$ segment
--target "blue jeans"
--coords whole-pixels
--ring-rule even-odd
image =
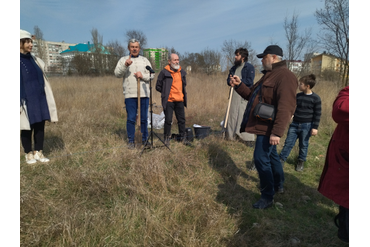
[[[129,142],[134,142],[135,140],[135,127],[137,111],[138,106],[138,102],[137,98],[126,98],[125,101],[127,116],[127,124],[126,126],[127,130],[127,134]],[[141,99],[140,104],[140,118],[142,138],[142,141],[146,141],[148,137],[148,118],[149,98],[147,97],[143,98],[139,98]]]
[[[290,125],[285,142],[284,146],[280,154],[280,158],[285,161],[289,155],[296,142],[297,138],[299,139],[299,154],[298,159],[304,161],[306,161],[309,143],[309,139],[311,135],[311,123],[303,123],[295,122],[293,121]]]
[[[272,200],[275,193],[275,188],[283,187],[284,179],[284,172],[277,152],[276,145],[269,144],[270,136],[258,135],[255,142],[254,159],[256,168],[259,174],[260,181],[260,185],[261,197],[267,200]]]

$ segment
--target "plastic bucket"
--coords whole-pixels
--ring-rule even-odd
[[[203,126],[199,127],[192,127],[194,128],[195,138],[199,139],[203,139],[208,136],[209,136],[211,127],[209,126]]]

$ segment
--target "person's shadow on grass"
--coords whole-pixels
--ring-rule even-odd
[[[256,196],[253,192],[249,191],[237,183],[240,178],[241,178],[253,181],[254,182],[259,182],[256,178],[247,174],[236,166],[236,165],[230,156],[220,145],[216,144],[210,144],[208,147],[209,165],[221,175],[223,182],[217,186],[219,190],[216,199],[216,201],[220,202],[226,205],[230,214],[234,214],[242,209],[243,205],[252,198]]]

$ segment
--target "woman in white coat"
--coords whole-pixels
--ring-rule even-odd
[[[27,164],[32,164],[38,162],[47,162],[50,160],[44,156],[43,152],[45,121],[50,121],[54,122],[58,121],[55,102],[51,88],[43,70],[45,64],[42,60],[32,55],[31,53],[33,46],[32,35],[28,32],[20,29],[20,119],[21,141],[25,154]],[[32,136],[33,134],[34,148],[32,148]]]

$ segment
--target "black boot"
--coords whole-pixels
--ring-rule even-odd
[[[298,164],[297,162],[295,170],[299,172],[303,171],[304,167],[304,161],[302,160],[298,160]]]
[[[345,242],[349,243],[349,209],[339,206],[339,214],[335,216],[334,220],[335,224],[338,228],[338,235],[337,233],[338,238]]]
[[[169,136],[164,136],[164,142],[166,146],[169,146],[170,144],[171,137]]]

